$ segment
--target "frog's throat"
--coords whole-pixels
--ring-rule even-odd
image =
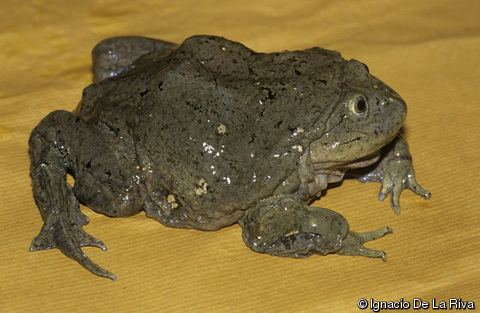
[[[308,148],[300,159],[298,173],[300,181],[299,193],[305,200],[320,196],[322,191],[326,190],[329,183],[333,183],[342,181],[345,173],[347,170],[366,167],[378,161],[380,157],[379,151],[365,157],[349,162],[319,162],[313,163],[310,156],[310,148]]]

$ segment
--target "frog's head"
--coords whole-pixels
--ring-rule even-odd
[[[407,108],[405,103],[399,95],[389,87],[369,73],[367,66],[355,60],[350,60],[346,64],[341,96],[327,120],[325,129],[321,137],[310,144],[310,158],[316,168],[329,169],[344,169],[365,166],[377,160],[379,149],[394,139],[401,127],[406,117]]]

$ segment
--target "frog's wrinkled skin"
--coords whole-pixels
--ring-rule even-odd
[[[406,116],[406,105],[397,93],[372,75],[365,65],[355,60],[344,60],[338,52],[318,48],[278,53],[257,53],[238,43],[216,36],[194,36],[177,45],[168,42],[139,37],[109,38],[93,49],[94,83],[84,90],[82,101],[75,112],[57,111],[51,113],[33,130],[29,141],[33,191],[45,225],[32,243],[31,250],[57,248],[95,274],[115,280],[114,275],[95,264],[82,252],[81,247],[89,245],[106,249],[104,244],[82,230],[88,219],[79,211],[79,202],[98,212],[113,217],[129,216],[144,210],[147,216],[169,227],[215,230],[237,222],[242,226],[244,242],[253,250],[281,256],[304,257],[314,253],[334,253],[386,258],[385,252],[365,248],[362,244],[391,232],[389,227],[366,233],[353,233],[342,216],[330,210],[307,206],[311,201],[318,198],[331,182],[340,182],[348,170],[369,167],[372,171],[360,177],[360,181],[378,181],[382,183],[380,198],[390,195],[395,212],[399,212],[399,195],[406,187],[427,199],[431,194],[417,184],[408,147],[398,134]],[[68,173],[76,179],[73,187],[65,182]]]

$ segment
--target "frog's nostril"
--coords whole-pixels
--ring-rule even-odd
[[[398,98],[400,97],[398,93],[393,90],[393,89],[386,87],[385,89],[384,87],[385,95],[386,93],[387,97],[391,97]]]
[[[388,96],[385,100],[386,103],[388,104],[397,105],[406,106],[406,105],[403,99],[399,96]]]

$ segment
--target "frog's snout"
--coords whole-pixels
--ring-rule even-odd
[[[394,110],[398,111],[397,115],[395,116],[400,116],[401,118],[401,123],[403,124],[407,114],[407,107],[406,103],[401,97],[397,95],[395,98],[395,96],[391,96],[387,98],[387,100],[389,104]]]
[[[390,88],[386,87],[382,95],[382,99],[380,103],[380,108],[381,106],[384,116],[391,117],[390,119],[397,127],[391,127],[397,130],[395,132],[399,130],[403,124],[406,118],[407,112],[407,105],[403,98]]]

